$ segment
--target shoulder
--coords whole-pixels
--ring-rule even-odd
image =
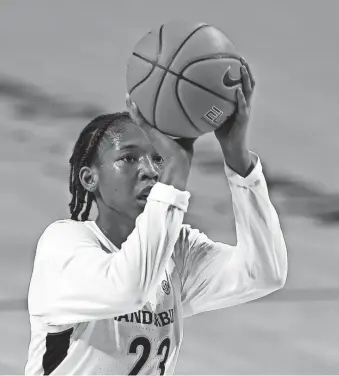
[[[94,234],[86,224],[86,222],[75,221],[70,219],[64,219],[62,220],[58,220],[52,223],[46,227],[41,236],[40,239],[58,236],[64,237],[65,235],[69,236],[71,233],[75,236],[80,235],[95,236]]]
[[[91,254],[94,252],[100,254],[102,250],[98,239],[85,222],[79,222],[71,220],[60,220],[50,224],[44,231],[38,241],[35,252],[34,263],[35,274],[38,274],[42,272],[52,275],[57,274],[63,270],[68,263],[80,254]]]
[[[87,224],[86,222],[75,221],[70,219],[65,219],[63,220],[59,220],[52,223],[45,229],[39,239],[38,244],[38,249],[46,246],[49,248],[53,247],[64,248],[68,248],[80,243],[93,243],[98,244],[99,242],[96,236]]]

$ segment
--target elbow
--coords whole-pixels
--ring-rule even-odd
[[[130,290],[124,289],[124,290],[121,295],[121,306],[125,312],[134,312],[138,311],[142,309],[146,303],[148,301],[147,296],[144,291],[137,289]]]
[[[258,279],[261,279],[261,285],[271,292],[276,291],[281,289],[285,286],[287,278],[288,271],[288,267],[287,260],[284,261],[286,262],[280,262],[273,265],[265,271],[263,271],[262,276],[263,277]]]
[[[139,291],[135,293],[134,297],[134,301],[135,311],[142,309],[144,307],[148,300],[148,297],[145,291]]]
[[[257,274],[256,278],[254,278],[252,286],[253,286],[255,290],[264,291],[268,294],[275,291],[282,289],[285,285],[287,277],[287,269],[283,269],[285,270],[279,270],[279,272],[276,271],[272,273],[273,272],[267,273],[268,272],[264,273]]]
[[[287,277],[287,272],[285,273],[280,273],[271,277],[266,279],[264,283],[265,286],[265,290],[269,293],[282,289],[285,285]]]
[[[287,266],[286,268],[282,274],[280,275],[279,280],[280,287],[278,288],[280,289],[284,287],[287,279]]]
[[[272,283],[272,288],[274,289],[273,291],[279,290],[283,288],[285,286],[286,280],[286,275],[282,276],[279,276],[279,277],[275,279],[274,283]]]
[[[142,288],[138,288],[134,294],[134,304],[136,308],[137,306],[137,310],[142,309],[145,305],[148,302],[152,300],[155,294],[156,288],[154,291],[154,287],[146,289]]]
[[[150,288],[148,283],[142,283],[142,278],[138,275],[134,275],[135,278],[131,278],[127,281],[122,281],[118,284],[120,284],[119,294],[122,300],[127,306],[125,308],[126,312],[135,312],[143,308],[149,300],[150,294]]]
[[[142,295],[137,295],[134,300],[133,303],[133,309],[129,310],[132,312],[135,312],[141,310],[144,306],[146,303],[146,301]]]
[[[256,280],[254,284],[251,285],[252,297],[251,299],[255,299],[266,296],[279,290],[283,288],[285,284],[286,280],[286,278],[280,277],[279,278],[269,279],[264,279]]]
[[[282,289],[285,285],[287,279],[288,269],[288,265],[286,260],[286,263],[282,264],[279,269],[280,269],[276,274],[275,272],[274,284],[276,288],[276,290]]]

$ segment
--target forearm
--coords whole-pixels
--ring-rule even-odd
[[[222,141],[219,141],[224,158],[227,165],[238,174],[243,177],[245,177],[249,175],[253,169],[255,164],[251,155],[251,154],[247,148],[226,145],[226,143]]]
[[[161,182],[168,185],[171,185],[180,190],[185,192],[187,184],[191,165],[191,161],[187,161],[179,160],[175,156],[167,161],[165,167],[163,174],[161,178]]]
[[[176,188],[185,192],[187,184],[193,156],[194,152],[193,145],[195,141],[194,139],[178,139],[174,141],[180,146],[174,153],[172,153],[169,157],[165,158],[165,168],[161,180],[165,184],[172,185]]]
[[[277,213],[270,200],[265,179],[263,175],[259,158],[252,172],[247,178],[242,178],[226,168],[231,190],[236,224],[238,256],[242,258],[246,264],[256,289],[270,289],[274,290],[278,287],[283,285],[285,281],[287,272],[287,257],[286,248]],[[251,153],[251,159],[256,158],[255,154]]]

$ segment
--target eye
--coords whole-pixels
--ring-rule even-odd
[[[126,155],[124,156],[120,159],[128,163],[132,163],[136,162],[136,157],[133,155]]]
[[[153,158],[154,161],[159,164],[162,164],[164,161],[163,157],[159,154],[155,154]]]

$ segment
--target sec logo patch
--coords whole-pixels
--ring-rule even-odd
[[[170,286],[168,282],[169,281],[163,280],[161,284],[162,288],[162,290],[163,290],[165,294],[169,295],[170,293]]]

